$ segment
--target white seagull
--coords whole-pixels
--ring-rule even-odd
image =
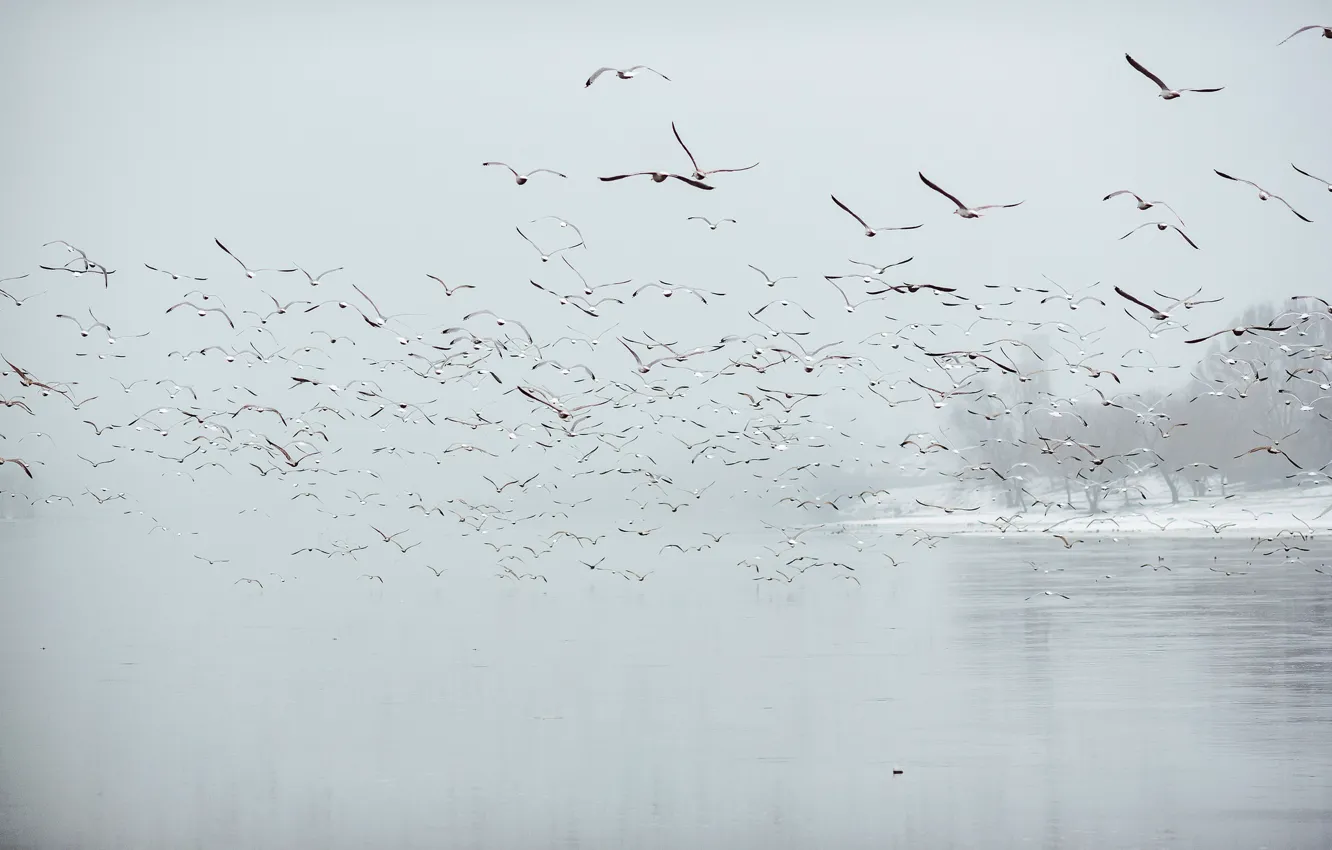
[[[874,237],[878,232],[910,230],[917,229],[924,225],[919,225],[896,227],[882,227],[874,228],[868,225],[863,218],[851,210],[833,195],[829,195],[837,206],[850,215],[863,227],[867,237]]]
[[[1176,99],[1186,92],[1201,93],[1208,93],[1220,91],[1225,87],[1205,88],[1185,88],[1176,90],[1170,88],[1157,76],[1148,70],[1126,53],[1125,57],[1130,65],[1158,85],[1161,90],[1159,96],[1166,100]]]
[[[709,229],[715,231],[723,223],[737,223],[735,219],[729,218],[724,218],[715,222],[703,216],[690,216],[685,220],[699,220],[703,221],[708,225]]]
[[[1172,229],[1179,233],[1184,240],[1195,249],[1199,248],[1188,235],[1181,229],[1173,224],[1165,222],[1147,222],[1135,228],[1119,238],[1124,239],[1141,229],[1141,228],[1154,225],[1160,231],[1164,231],[1168,229]]]
[[[661,183],[670,178],[676,179],[700,189],[711,190],[715,187],[690,177],[664,172],[647,171],[623,174],[598,178],[603,182],[612,182],[635,176],[650,176],[653,182]]]
[[[522,175],[506,163],[495,161],[482,162],[483,167],[490,166],[498,166],[506,168],[513,174],[516,184],[521,186],[528,182],[531,176],[538,173],[549,173],[559,177],[567,179],[567,175],[550,169],[542,168],[537,168]]]
[[[1020,205],[1025,201],[1008,204],[999,204],[983,205],[972,208],[966,206],[954,196],[944,190],[924,176],[922,172],[917,172],[920,179],[930,188],[943,195],[954,203],[958,207],[953,212],[963,218],[972,219],[981,217],[981,210],[1001,208],[1011,208]]]
[[[1260,200],[1265,201],[1271,199],[1276,199],[1286,206],[1291,212],[1303,221],[1312,223],[1312,220],[1295,210],[1285,199],[1266,190],[1251,181],[1229,175],[1218,170],[1214,169],[1214,172],[1219,176],[1230,181],[1239,182],[1249,185],[1258,191],[1258,196]]]
[[[297,271],[297,268],[273,268],[251,269],[227,248],[219,240],[215,238],[215,243],[226,253],[242,267],[246,274],[247,278],[253,279],[257,273],[270,271],[274,272],[293,273]]]
[[[1107,201],[1114,197],[1122,195],[1129,195],[1135,199],[1137,209],[1141,211],[1145,211],[1157,206],[1163,207],[1176,216],[1182,226],[1186,225],[1176,211],[1166,203],[1162,201],[1151,201],[1145,200],[1129,189],[1113,191],[1104,197],[1102,201]]]
[[[669,77],[654,69],[644,65],[636,65],[626,69],[619,69],[603,66],[592,73],[585,83],[585,88],[589,87],[603,74],[607,72],[613,72],[618,79],[627,80],[634,78],[641,71],[649,71],[659,76],[666,81],[670,81]]]

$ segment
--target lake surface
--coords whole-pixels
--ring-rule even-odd
[[[1320,543],[1297,564],[1251,551],[1252,541],[1166,537],[1084,543],[1069,552],[1049,540],[966,539],[920,542],[871,529],[804,536],[799,547],[855,567],[856,584],[844,567],[817,567],[786,581],[758,581],[739,562],[773,537],[734,536],[704,553],[653,558],[615,538],[582,550],[571,544],[527,567],[550,581],[498,579],[484,548],[438,548],[442,577],[373,548],[354,560],[280,556],[255,561],[233,540],[230,565],[194,560],[199,544],[186,538],[149,543],[108,523],[36,521],[0,525],[0,847],[147,848],[439,847],[808,848],[1329,848],[1332,838],[1332,568]],[[656,570],[642,583],[578,565],[605,555],[609,566]],[[232,582],[255,576],[265,588]]]

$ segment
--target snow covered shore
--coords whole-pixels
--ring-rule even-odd
[[[1029,508],[1025,512],[1007,511],[988,506],[976,511],[957,511],[949,513],[910,502],[910,511],[898,516],[844,520],[832,524],[859,527],[876,527],[884,530],[915,529],[933,534],[1018,535],[1047,534],[1111,536],[1153,534],[1246,537],[1273,536],[1284,530],[1309,536],[1332,533],[1332,487],[1323,486],[1287,491],[1262,491],[1181,501],[1177,504],[1156,504],[1113,507],[1096,514],[1059,509]],[[933,500],[921,493],[919,499],[945,507],[961,508],[969,505],[954,493]]]

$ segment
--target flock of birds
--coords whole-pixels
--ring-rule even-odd
[[[1101,367],[1087,351],[1100,338],[1063,320],[1119,304],[1151,337],[1182,332],[1190,345],[1224,338],[1212,356],[1236,371],[1209,394],[1225,396],[1265,367],[1249,346],[1260,339],[1304,363],[1280,376],[1313,429],[1332,419],[1332,347],[1299,339],[1325,339],[1332,305],[1320,296],[1296,296],[1272,321],[1189,331],[1184,314],[1223,299],[1114,290],[1103,297],[1092,287],[982,285],[987,292],[899,279],[912,257],[854,261],[815,286],[748,264],[757,276],[723,292],[655,280],[590,283],[574,262],[592,250],[576,223],[548,214],[514,227],[548,275],[531,281],[531,304],[485,305],[486,285],[422,273],[443,307],[463,302],[460,319],[428,330],[381,309],[396,293],[342,284],[342,267],[314,274],[295,264],[256,265],[214,239],[232,274],[185,274],[143,262],[144,269],[180,290],[161,304],[161,322],[198,321],[199,344],[154,360],[140,348],[155,328],[120,334],[94,313],[93,292],[114,290],[132,274],[64,240],[42,246],[64,256],[0,281],[0,312],[9,328],[50,318],[91,347],[75,353],[90,369],[54,375],[11,350],[0,352],[0,481],[5,497],[50,505],[83,501],[148,517],[148,534],[174,531],[131,504],[152,508],[153,491],[117,492],[95,480],[125,466],[180,478],[188,498],[211,490],[213,480],[242,481],[281,500],[287,527],[306,536],[291,558],[357,559],[364,551],[442,576],[440,550],[421,546],[419,522],[444,521],[493,550],[493,574],[510,582],[549,582],[552,563],[639,583],[678,559],[699,558],[737,532],[726,511],[742,493],[788,521],[762,524],[755,550],[737,562],[754,580],[786,582],[817,575],[859,584],[868,570],[899,561],[847,525],[826,523],[857,505],[880,512],[894,494],[882,488],[825,493],[826,478],[876,467],[934,475],[974,502],[983,482],[1018,489],[1020,510],[991,524],[1003,532],[1036,526],[1067,549],[1080,541],[1063,524],[1115,522],[1102,515],[1047,519],[1073,506],[1014,469],[976,461],[970,450],[928,433],[882,443],[852,436],[856,420],[838,421],[833,412],[842,394],[889,407],[958,408],[988,424],[1024,420],[1022,443],[1084,482],[1114,468],[1121,482],[1145,473],[1161,457],[1148,448],[1112,453],[1077,436],[1078,409],[1092,405],[1129,410],[1163,437],[1183,425],[1118,387],[1122,371],[1160,365]],[[663,310],[651,297],[674,301],[746,300],[747,332],[685,342],[629,329],[630,318]],[[46,424],[63,418],[86,430],[89,453],[76,456],[94,478],[82,494],[23,495],[12,481],[40,484],[56,443],[45,430],[20,434],[27,419]],[[687,169],[644,170],[601,176],[608,183],[642,177],[711,192],[761,165],[704,169],[672,123]],[[900,322],[876,307],[924,297],[971,314],[970,324]],[[1201,251],[1172,205],[1120,188],[1102,199],[1132,198],[1138,211],[1167,211],[1172,219],[1140,223],[1120,239],[1154,227]],[[1023,200],[972,205],[919,171],[918,179],[966,221],[1021,207]],[[93,281],[92,293],[65,287],[59,311],[28,305],[47,291],[21,292],[34,275]],[[246,370],[247,380],[212,386],[166,376],[177,362],[186,371],[204,362]],[[878,330],[859,340],[825,339],[826,309],[867,318]],[[1319,483],[1332,478],[1322,465],[1291,457],[1281,439],[1250,449]],[[870,237],[924,227],[923,222],[878,226],[832,195],[832,206]],[[517,317],[529,308],[574,324],[557,339],[534,333]],[[508,172],[516,184],[569,178],[560,171],[488,161],[481,166]],[[585,82],[670,78],[646,65],[596,69]],[[1127,53],[1124,59],[1168,100],[1225,87],[1173,88]],[[1259,541],[1280,552],[1306,551],[1314,530],[1307,525]],[[983,506],[910,498],[916,514],[973,513]],[[1314,220],[1259,184],[1217,170],[1218,178],[1249,186],[1260,201],[1276,200],[1306,224]],[[1038,350],[1019,335],[1051,327],[1071,350]],[[1057,393],[1035,378],[1056,373],[1089,381],[1078,393]],[[896,533],[909,546],[935,547],[944,539],[924,525]],[[608,536],[643,549],[632,561],[597,553]],[[736,218],[687,217],[721,237]],[[139,370],[131,383],[98,372],[93,362]],[[263,586],[277,575],[230,574],[234,584]],[[137,416],[114,415],[116,393],[136,404]],[[199,550],[197,560],[233,570],[232,559]],[[401,477],[414,473],[418,489],[387,495]],[[1063,314],[1039,321],[1025,317],[1042,305]],[[1332,183],[1292,163],[1293,170],[1332,191]],[[329,517],[317,536],[306,520]],[[1019,303],[1023,318],[996,312]],[[713,489],[719,479],[753,483]],[[383,569],[358,578],[383,583]],[[595,335],[585,323],[612,321]],[[1028,598],[1070,597],[1046,590]],[[894,357],[895,372],[875,361]]]

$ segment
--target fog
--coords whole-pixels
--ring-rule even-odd
[[[0,11],[5,207],[0,242],[0,546],[5,654],[0,681],[0,846],[233,846],[876,843],[1125,846],[1179,840],[1248,847],[1274,822],[1292,847],[1327,843],[1329,693],[1315,674],[1291,674],[1303,692],[1238,706],[1193,738],[1183,708],[1233,697],[1244,656],[1321,658],[1330,588],[1322,539],[1332,530],[1332,294],[1325,277],[1331,177],[1328,42],[1319,36],[1317,3],[1119,4],[1112,15],[1062,3],[626,7],[621,4],[236,3],[224,10],[146,2],[10,4]],[[990,649],[977,617],[1014,639],[1034,621],[1051,660],[1035,696],[996,684],[1033,664],[1029,645]],[[1261,615],[1278,634],[1225,639],[1249,595],[1271,602]],[[1176,614],[1206,624],[1153,641],[1135,630]],[[1176,88],[1216,88],[1167,100],[1126,54]],[[1255,775],[1218,789],[1228,752]],[[1029,583],[1047,569],[1079,576],[1060,588]],[[1240,728],[1277,722],[1277,750]],[[1158,746],[1105,766],[1144,733]],[[877,719],[865,700],[902,700]],[[1142,664],[1159,674],[1129,695]],[[1127,656],[1103,651],[1126,633]]]

